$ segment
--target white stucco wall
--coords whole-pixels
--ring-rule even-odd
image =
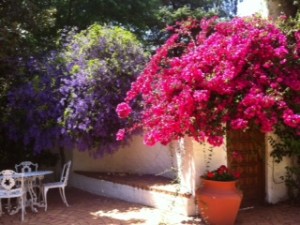
[[[289,158],[285,158],[279,163],[274,162],[274,158],[270,156],[271,151],[272,153],[272,148],[269,141],[268,142],[269,136],[278,140],[278,138],[273,134],[268,134],[270,135],[266,135],[266,201],[269,203],[276,203],[287,199],[288,197],[287,192],[287,188],[284,182],[281,178],[281,177],[285,175],[286,170],[285,167],[289,165],[290,165],[290,160]]]
[[[191,138],[184,138],[184,145],[185,151],[182,155],[182,159],[183,163],[182,167],[183,171],[178,173],[179,176],[182,182],[182,187],[184,188],[194,195],[196,190],[200,186],[201,182],[200,176],[208,170],[212,170],[216,169],[221,165],[227,165],[226,143],[219,147],[210,148],[212,147],[209,144],[205,143],[199,143],[195,141]],[[276,138],[275,134],[270,134],[266,135],[265,142],[266,148],[265,152],[266,156],[265,155],[266,160],[265,167],[266,180],[265,184],[266,192],[265,200],[269,203],[277,203],[286,200],[288,197],[287,192],[287,188],[281,177],[285,175],[286,170],[285,167],[291,164],[290,158],[284,158],[282,162],[276,163],[270,155],[272,148],[268,139],[269,136]],[[209,154],[211,154],[211,158],[209,160]]]
[[[158,144],[152,147],[146,146],[143,142],[143,138],[140,136],[136,136],[129,145],[117,151],[113,154],[96,159],[92,157],[86,152],[81,152],[74,150],[70,156],[70,154],[66,157],[72,159],[73,163],[72,170],[105,172],[118,172],[144,174],[153,174],[173,178],[179,177],[181,184],[181,189],[194,195],[197,189],[200,185],[200,176],[208,170],[213,170],[220,166],[220,165],[227,164],[225,142],[223,146],[216,148],[212,148],[208,143],[199,143],[191,138],[187,137],[179,141],[175,141],[169,145],[165,146]]]
[[[73,170],[89,171],[106,172],[124,172],[142,174],[159,174],[163,176],[174,178],[175,176],[171,153],[168,147],[158,144],[152,147],[146,146],[143,142],[143,138],[140,136],[135,136],[132,141],[129,145],[124,147],[117,151],[113,154],[104,156],[105,157],[96,159],[89,156],[88,152],[81,152],[74,150],[72,155],[73,165]]]
[[[188,137],[184,138],[181,142],[175,141],[167,147],[159,144],[152,147],[144,145],[142,136],[136,136],[130,144],[111,155],[107,155],[99,159],[94,159],[86,152],[73,151],[72,155],[68,154],[67,158],[71,158],[73,162],[73,170],[107,172],[124,172],[142,174],[151,174],[160,175],[172,178],[179,177],[181,184],[181,190],[188,192],[194,195],[201,182],[200,176],[208,170],[213,170],[217,168],[221,165],[227,165],[226,146],[226,142],[220,147],[211,148],[209,144],[205,143],[199,143]],[[280,177],[285,175],[285,167],[291,163],[287,158],[277,164],[270,155],[272,148],[268,140],[268,136],[266,136],[266,162],[265,166],[266,178],[266,201],[270,203],[276,203],[287,199],[287,189],[285,184]]]

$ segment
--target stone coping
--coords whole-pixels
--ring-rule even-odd
[[[114,183],[126,185],[146,190],[149,190],[182,197],[190,198],[193,194],[180,190],[179,184],[175,181],[169,178],[161,176],[149,174],[134,174],[130,173],[112,172],[102,172],[80,171],[74,171],[74,173],[93,178],[108,181]]]

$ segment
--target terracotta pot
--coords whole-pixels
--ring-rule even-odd
[[[196,195],[197,200],[200,214],[202,218],[207,224],[214,225],[234,225],[240,205],[243,196],[241,191],[238,190],[236,186],[236,181],[222,181],[202,180],[203,186],[197,190]]]

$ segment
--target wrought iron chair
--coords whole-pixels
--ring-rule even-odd
[[[4,170],[0,172],[0,215],[2,215],[2,205],[1,201],[2,199],[6,199],[17,198],[18,200],[17,202],[19,205],[16,210],[9,213],[12,215],[19,211],[17,209],[21,209],[21,221],[25,220],[24,219],[25,209],[25,199],[26,191],[24,185],[24,178],[22,173],[16,173],[15,171],[11,170]]]
[[[23,173],[28,172],[37,171],[39,166],[38,167],[38,163],[34,163],[30,161],[24,161],[20,163],[15,165],[15,170],[20,173],[21,172]],[[34,188],[39,190],[39,198],[41,197],[42,191],[42,180],[40,179],[33,178],[32,180],[28,180],[28,182],[31,182],[33,187]]]
[[[71,165],[71,161],[68,161],[68,162],[64,164],[63,169],[61,175],[60,181],[59,182],[45,183],[43,186],[43,197],[45,205],[45,211],[47,211],[47,193],[49,189],[59,188],[60,195],[64,204],[68,207],[69,205],[66,198],[65,192],[65,188],[67,185],[69,177],[70,169]]]
[[[26,172],[37,171],[38,169],[38,164],[36,163],[34,163],[30,161],[24,161],[19,164],[16,164],[15,166],[15,170],[18,172],[22,172],[22,173]]]

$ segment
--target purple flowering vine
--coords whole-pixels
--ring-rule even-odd
[[[120,120],[116,114],[115,109],[125,96],[131,84],[142,70],[147,60],[147,56],[142,47],[133,34],[118,27],[113,28],[103,27],[99,25],[93,25],[86,30],[69,37],[70,41],[64,50],[61,55],[65,63],[66,71],[59,90],[61,97],[60,102],[64,109],[63,114],[58,118],[59,122],[63,128],[62,132],[72,137],[74,142],[80,151],[88,151],[96,157],[114,151],[121,143],[116,141],[116,133],[120,127],[127,126],[128,122]]]

